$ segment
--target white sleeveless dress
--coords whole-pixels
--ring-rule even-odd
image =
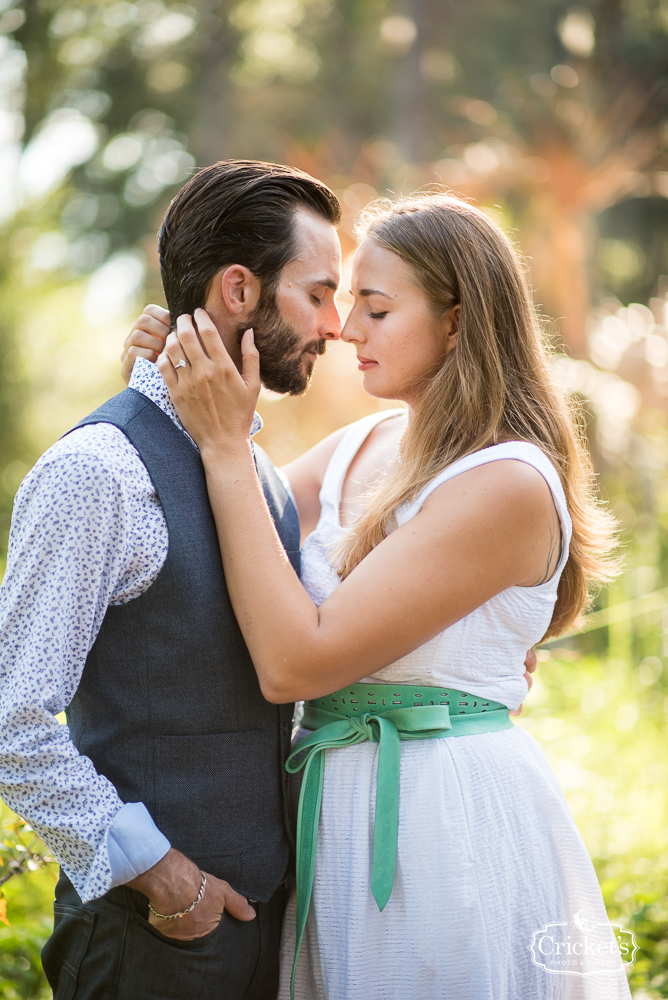
[[[569,922],[561,933],[572,942],[586,934],[584,927],[604,924],[607,918],[595,872],[557,780],[538,743],[520,727],[500,732],[402,743],[397,864],[393,893],[380,913],[370,891],[377,745],[369,742],[325,752],[325,773],[312,902],[299,960],[295,988],[295,1000],[616,1000],[631,997],[621,960],[615,970],[586,976],[549,971],[533,961],[530,949],[535,933],[549,923]],[[549,485],[562,524],[563,550],[555,575],[540,587],[511,587],[417,649],[364,681],[451,687],[517,708],[527,694],[524,661],[527,650],[544,636],[555,604],[558,580],[568,555],[571,523],[559,478],[552,464],[535,445],[511,441],[479,452],[452,464],[396,516],[399,526],[417,514],[429,494],[445,481],[485,462],[513,458],[535,466]],[[400,411],[385,411],[350,425],[326,470],[320,497],[323,510],[316,530],[303,542],[302,583],[319,606],[339,583],[327,556],[344,534],[339,518],[342,485],[353,458],[374,425]],[[295,939],[295,894],[287,907],[283,935],[279,1000],[288,1000]]]

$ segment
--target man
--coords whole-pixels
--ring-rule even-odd
[[[289,748],[292,706],[274,706],[265,701],[229,602],[199,452],[180,424],[156,366],[139,357],[128,389],[101,407],[45,453],[23,483],[16,498],[5,579],[0,594],[0,795],[39,832],[61,863],[53,933],[43,952],[44,968],[57,1000],[105,997],[225,1000],[275,998],[289,846],[283,764]],[[204,306],[232,355],[240,362],[239,336],[252,325],[260,352],[263,383],[276,392],[300,393],[306,388],[316,357],[341,330],[333,295],[340,279],[339,204],[326,186],[293,167],[229,160],[200,171],[182,190],[167,211],[159,239],[162,279],[172,319]],[[258,472],[284,546],[298,570],[299,528],[295,507],[267,457],[256,448]],[[68,726],[59,726],[53,716],[66,710]]]

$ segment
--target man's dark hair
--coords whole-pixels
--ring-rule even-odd
[[[258,161],[229,160],[219,162],[198,172],[182,189],[171,203],[160,230],[158,243],[163,287],[173,325],[178,316],[204,306],[211,280],[220,269],[229,264],[239,264],[248,268],[261,282],[265,295],[276,288],[283,267],[298,255],[299,249],[295,227],[295,212],[300,209],[309,210],[336,226],[340,221],[341,211],[337,198],[326,185],[297,168]]]

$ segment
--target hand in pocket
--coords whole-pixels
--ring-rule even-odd
[[[206,889],[203,897],[194,909],[183,917],[173,920],[162,920],[149,912],[149,921],[163,936],[182,941],[192,941],[212,933],[218,925],[225,910],[232,916],[241,921],[250,921],[257,915],[244,896],[238,893],[225,881],[207,873]]]
[[[219,924],[224,910],[239,921],[248,921],[255,918],[255,912],[246,899],[232,888],[227,882],[207,873],[204,895],[188,913],[173,919],[162,919],[149,911],[149,923],[165,937],[183,941],[192,941],[212,933]],[[160,914],[167,916],[187,910],[198,897],[202,884],[202,873],[196,864],[172,847],[163,858],[149,870],[128,883],[129,887],[138,890],[148,897],[150,905]]]

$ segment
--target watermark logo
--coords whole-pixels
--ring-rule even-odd
[[[592,920],[584,911],[577,911],[570,921],[547,923],[539,930],[534,932],[529,947],[533,963],[549,973],[585,976],[617,972],[622,966],[633,965],[638,948],[633,931],[626,929],[620,923]]]

